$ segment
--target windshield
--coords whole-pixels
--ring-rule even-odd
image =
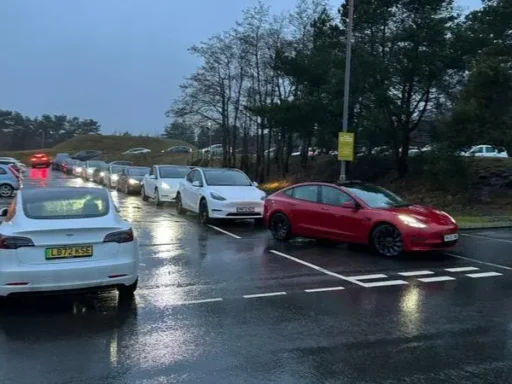
[[[111,173],[114,174],[120,174],[124,168],[125,167],[119,166],[115,166],[111,168]]]
[[[23,206],[23,210],[26,216],[32,219],[65,219],[88,218],[105,216],[109,211],[109,200],[107,191],[99,188],[93,189],[66,188],[53,190],[50,194],[48,189],[40,189],[24,190],[22,196]]]
[[[234,170],[212,169],[203,170],[207,184],[211,186],[251,186],[252,184],[250,179],[243,173],[239,171]]]
[[[374,185],[364,184],[359,185],[343,186],[348,190],[356,196],[365,202],[369,207],[374,208],[380,208],[401,207],[410,206],[407,202],[386,189]]]
[[[160,173],[160,177],[163,178],[184,178],[189,171],[191,170],[187,167],[160,167],[159,171]]]
[[[128,169],[128,175],[133,176],[144,176],[149,173],[149,168],[130,168],[132,169]]]

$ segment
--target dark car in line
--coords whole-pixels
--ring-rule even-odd
[[[83,161],[87,161],[95,158],[103,154],[101,153],[103,152],[96,150],[82,150],[71,156],[74,160],[75,159]]]
[[[65,159],[69,159],[70,157],[69,153],[57,153],[51,162],[51,169],[54,170],[61,170],[62,163]]]
[[[58,169],[62,172],[66,174],[72,174],[72,166],[77,162],[80,160],[74,160],[70,158],[66,158],[60,160],[59,168]]]
[[[140,194],[143,179],[150,171],[150,167],[139,167],[133,166],[123,168],[116,185],[116,190],[123,192],[127,194],[135,193]]]
[[[102,185],[104,184],[104,180],[105,174],[109,167],[109,164],[104,163],[106,164],[102,164],[94,170],[92,176],[92,180],[96,183]]]

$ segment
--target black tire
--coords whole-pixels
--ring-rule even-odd
[[[211,220],[209,216],[208,207],[207,203],[205,199],[200,200],[199,211],[199,220],[201,224],[205,225],[210,224],[212,220]]]
[[[186,214],[186,210],[183,207],[182,201],[181,199],[181,195],[179,194],[177,194],[176,199],[176,210],[178,215],[182,215]]]
[[[125,286],[119,287],[117,288],[120,298],[129,298],[133,297],[134,294],[137,289],[138,283],[138,278],[133,284]]]
[[[163,204],[159,197],[159,192],[157,188],[155,188],[154,195],[155,204],[157,207],[161,207]]]
[[[291,226],[290,222],[288,218],[285,214],[281,213],[277,213],[272,216],[270,220],[269,227],[271,233],[275,240],[280,241],[288,241],[291,237]]]
[[[14,190],[12,186],[8,184],[4,184],[0,185],[0,197],[11,197],[13,193]]]
[[[372,246],[377,253],[383,256],[390,257],[394,257],[398,256],[403,253],[403,240],[400,231],[394,226],[390,224],[381,224],[375,228],[372,232],[371,238],[371,242]]]
[[[141,187],[141,197],[144,202],[146,202],[150,199],[149,198],[145,193],[145,190],[143,184]]]

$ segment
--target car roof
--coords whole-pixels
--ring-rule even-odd
[[[183,168],[187,168],[190,166],[185,165],[169,164],[158,164],[153,166],[158,167],[176,167]]]

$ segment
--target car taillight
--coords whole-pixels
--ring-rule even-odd
[[[23,247],[33,247],[34,245],[33,241],[29,238],[25,237],[12,236],[8,236],[0,235],[0,249],[12,249],[10,250],[17,249]]]
[[[135,239],[134,238],[133,230],[130,228],[129,230],[113,232],[106,235],[103,242],[109,242],[124,243],[131,242]]]

